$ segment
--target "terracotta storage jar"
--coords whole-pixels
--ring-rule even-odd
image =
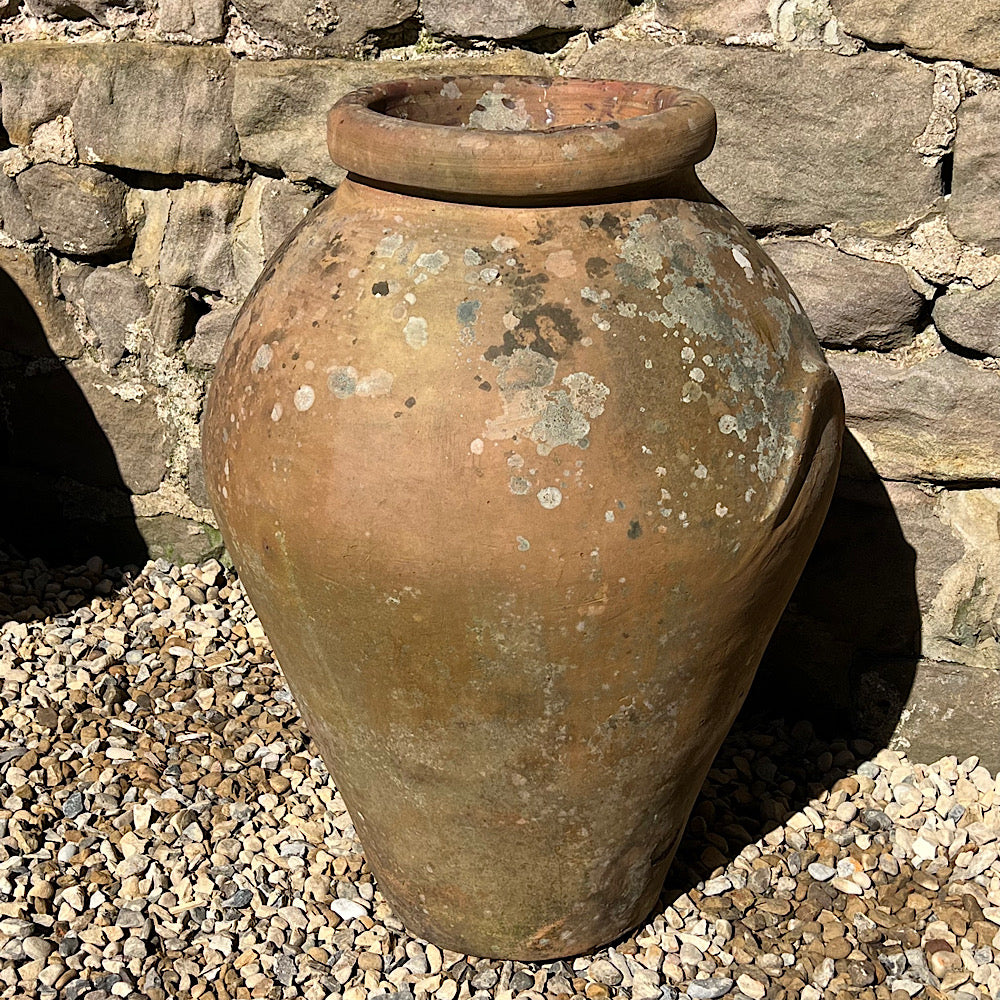
[[[703,778],[752,681],[760,657],[813,544],[834,487],[843,421],[841,391],[789,286],[745,228],[701,186],[693,170],[715,142],[715,112],[704,98],[685,90],[639,83],[510,77],[398,80],[347,95],[330,113],[329,151],[350,174],[279,251],[247,298],[219,364],[205,419],[205,466],[222,531],[297,701],[351,812],[379,889],[411,932],[459,952],[535,961],[595,949],[641,921],[654,904]]]

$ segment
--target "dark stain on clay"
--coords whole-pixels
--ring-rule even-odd
[[[416,399],[411,396],[404,401],[404,405],[408,408],[413,408],[416,404]]]
[[[594,256],[588,259],[585,266],[587,275],[592,279],[597,279],[602,277],[607,274],[610,269],[609,263],[602,258]]]
[[[383,297],[389,295],[389,289],[388,282],[383,280],[376,282],[372,285],[372,294],[377,297]]]
[[[560,358],[573,344],[582,339],[583,335],[573,314],[563,306],[552,304],[543,304],[521,316],[517,327],[505,332],[502,345],[495,345],[482,354],[485,360],[491,361],[503,355],[511,355],[520,348],[528,348],[549,358]]]
[[[628,538],[633,539],[633,540],[639,538],[642,534],[642,526],[638,520],[633,520],[630,524],[627,534]]]

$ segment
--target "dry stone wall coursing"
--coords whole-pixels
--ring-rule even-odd
[[[325,111],[348,90],[400,75],[482,72],[607,76],[683,84],[706,93],[719,109],[719,146],[700,172],[709,188],[752,228],[799,293],[845,389],[850,432],[837,497],[814,556],[772,645],[761,679],[768,693],[792,690],[874,726],[899,719],[895,738],[914,752],[1000,752],[991,721],[1000,705],[1000,57],[995,35],[997,0],[960,5],[924,0],[888,5],[869,0],[595,0],[492,3],[451,0],[381,0],[372,4],[253,0],[1,0],[0,10],[0,267],[2,432],[12,488],[8,523],[41,521],[40,544],[58,521],[72,538],[110,558],[142,550],[191,561],[217,550],[220,540],[205,495],[198,436],[204,393],[238,304],[288,231],[343,177],[325,153]]]

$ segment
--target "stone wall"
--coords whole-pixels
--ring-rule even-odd
[[[204,493],[198,431],[206,385],[238,304],[285,235],[342,177],[325,154],[324,113],[342,93],[383,78],[469,71],[605,76],[677,83],[705,93],[719,109],[718,149],[700,171],[709,188],[752,228],[801,296],[844,387],[850,431],[838,493],[819,545],[771,647],[755,696],[835,711],[863,730],[891,730],[917,757],[977,751],[1000,767],[1000,643],[1000,50],[996,38],[1000,0],[955,5],[933,0],[661,0],[636,6],[625,0],[375,0],[366,4],[303,0],[0,0],[0,404],[7,535],[22,547],[73,560],[97,551],[109,559],[140,561],[148,552],[191,561],[218,550],[220,542]]]

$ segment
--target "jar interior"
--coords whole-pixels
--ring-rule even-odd
[[[653,85],[598,80],[537,79],[510,77],[499,80],[484,78],[445,78],[428,82],[432,86],[389,95],[376,100],[369,106],[372,111],[393,118],[442,126],[485,131],[526,131],[543,132],[585,125],[604,124],[608,125],[664,110],[676,100],[677,90]]]

